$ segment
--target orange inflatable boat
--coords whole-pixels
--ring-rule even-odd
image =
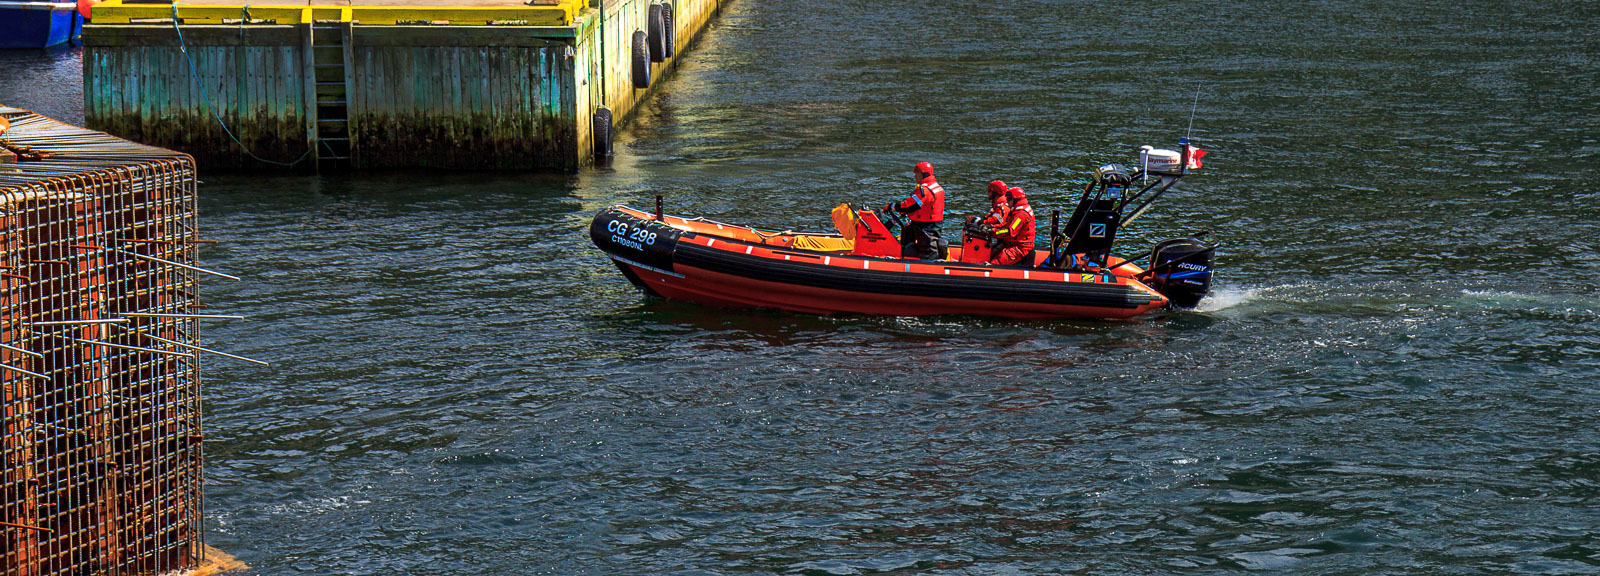
[[[912,316],[957,314],[1020,318],[1129,318],[1162,309],[1194,307],[1209,289],[1215,247],[1190,237],[1158,242],[1146,267],[1111,254],[1111,243],[1125,211],[1136,216],[1182,174],[1159,174],[1155,183],[1133,186],[1141,171],[1130,174],[1108,164],[1084,192],[1064,234],[1052,225],[1052,250],[1037,250],[1028,265],[991,265],[980,233],[969,228],[960,246],[946,246],[947,259],[929,261],[901,256],[902,248],[883,219],[893,216],[841,205],[832,214],[838,233],[812,234],[767,231],[703,219],[646,212],[616,205],[600,211],[590,225],[590,237],[630,282],[652,295],[722,307],[760,307],[819,314],[851,313]]]

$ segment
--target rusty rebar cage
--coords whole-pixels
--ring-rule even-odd
[[[0,415],[0,576],[155,574],[195,567],[203,551],[201,471],[200,366],[193,347],[198,344],[197,238],[195,165],[188,155],[127,142],[101,133],[62,124],[24,110],[0,106],[0,116],[11,124],[0,136],[0,153],[13,152],[19,161],[0,164]]]

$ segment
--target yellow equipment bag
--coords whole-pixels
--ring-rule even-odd
[[[816,251],[833,252],[847,252],[853,250],[856,232],[856,217],[854,212],[846,202],[832,210],[832,220],[843,237],[823,236],[797,235],[792,237],[791,248]]]
[[[843,237],[851,242],[852,246],[856,237],[857,216],[851,206],[847,203],[843,203],[832,210],[832,219],[837,229]]]

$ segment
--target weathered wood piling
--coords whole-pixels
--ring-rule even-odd
[[[190,153],[201,166],[222,168],[371,169],[408,167],[575,170],[595,161],[597,112],[604,109],[619,123],[626,120],[643,97],[666,75],[724,0],[534,0],[531,7],[514,0],[437,0],[428,6],[412,5],[421,0],[370,0],[372,4],[352,6],[209,4],[136,4],[113,0],[95,6],[93,22],[84,32],[85,119],[88,126],[137,141]],[[608,144],[609,132],[602,121],[600,144]],[[645,41],[642,64],[636,40]]]

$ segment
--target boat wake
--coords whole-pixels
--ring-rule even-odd
[[[1202,313],[1218,312],[1246,304],[1259,298],[1263,292],[1263,288],[1235,288],[1228,287],[1215,289],[1201,301],[1195,311]]]

